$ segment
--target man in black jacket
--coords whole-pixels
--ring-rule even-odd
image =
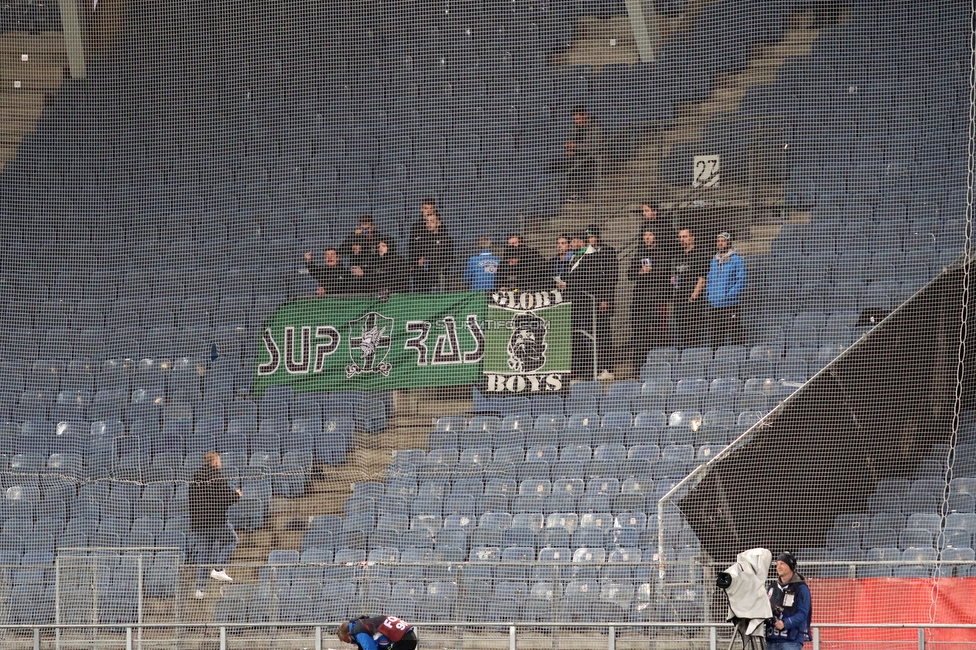
[[[503,253],[503,263],[499,266],[497,283],[499,287],[522,291],[535,291],[541,286],[544,269],[544,260],[538,251],[524,243],[520,235],[512,233],[509,237]]]
[[[339,250],[340,256],[345,258],[353,275],[361,277],[369,271],[376,258],[376,248],[379,241],[385,237],[376,230],[371,215],[364,215],[360,216],[358,228],[348,235]]]
[[[367,277],[368,290],[373,294],[385,299],[392,294],[405,293],[408,287],[408,278],[402,258],[395,252],[393,243],[381,238],[377,246],[377,253],[376,260]]]
[[[454,261],[454,243],[437,213],[432,200],[426,198],[422,206],[422,220],[412,227],[410,236],[408,261],[411,271],[414,292],[423,293],[439,290],[442,272]]]
[[[207,575],[207,567],[211,568],[208,576],[222,582],[233,582],[224,569],[238,542],[238,537],[227,517],[227,509],[238,500],[242,493],[240,489],[234,490],[230,488],[222,473],[220,456],[215,450],[204,453],[203,465],[195,471],[188,489],[188,496],[190,519],[190,543],[192,560],[198,565],[197,589],[194,598],[203,599]]]
[[[703,341],[702,305],[705,301],[699,302],[702,293],[705,289],[711,256],[695,247],[695,233],[691,228],[685,227],[679,230],[680,251],[673,257],[671,282],[673,289],[673,301],[671,321],[672,329],[672,342],[680,349],[701,346]]]
[[[582,379],[596,379],[593,372],[595,351],[592,345],[599,326],[599,316],[594,328],[594,317],[598,314],[603,288],[602,276],[605,271],[599,252],[595,247],[584,244],[586,235],[574,235],[571,240],[577,247],[570,262],[568,271],[562,281],[556,283],[557,288],[565,291],[572,302],[572,370],[574,377]]]
[[[635,375],[645,362],[648,352],[653,348],[666,346],[665,318],[667,313],[667,304],[671,296],[670,277],[672,265],[671,257],[664,249],[657,237],[653,222],[645,221],[641,226],[642,243],[633,256],[628,273],[628,279],[634,282],[633,295],[631,306],[631,347]]]
[[[338,251],[330,247],[324,251],[324,265],[318,265],[313,262],[311,252],[305,253],[304,260],[310,276],[318,282],[317,295],[322,296],[338,296],[359,291],[362,279],[353,275],[340,261]]]

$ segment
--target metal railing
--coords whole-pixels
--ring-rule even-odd
[[[572,332],[577,332],[592,343],[592,358],[593,362],[592,366],[592,379],[596,380],[598,375],[599,351],[599,344],[597,320],[597,304],[596,297],[592,294],[583,291],[581,295],[586,297],[590,302],[589,308],[592,315],[591,331],[587,331],[583,329],[573,329]]]
[[[646,622],[552,623],[541,624],[534,622],[478,623],[456,621],[416,624],[419,637],[432,640],[427,647],[438,647],[436,630],[445,630],[445,637],[468,636],[468,632],[483,631],[507,637],[509,650],[517,650],[521,630],[523,638],[533,631],[538,635],[556,634],[561,630],[569,630],[577,637],[591,631],[590,639],[606,636],[606,650],[615,650],[620,631],[695,631],[699,633],[687,639],[707,643],[709,650],[718,650],[720,632],[731,632],[733,626],[726,622],[686,623]],[[230,645],[228,633],[269,629],[306,631],[301,639],[317,650],[327,647],[324,639],[332,637],[341,620],[313,625],[298,623],[146,623],[126,626],[89,624],[61,625],[0,625],[0,632],[10,631],[32,633],[34,650],[51,645],[42,643],[44,633],[122,629],[121,633],[105,637],[105,641],[118,643],[124,636],[125,650],[139,650],[142,646],[138,636],[141,632],[170,630],[184,633],[179,635],[182,643],[191,643],[195,640],[184,634],[196,630],[206,631],[208,636],[198,640],[213,643],[213,635],[217,636],[217,648],[227,650]],[[822,630],[917,630],[917,641],[879,641],[889,647],[894,643],[910,644],[920,650],[927,648],[930,641],[927,631],[940,630],[972,630],[976,639],[976,624],[936,623],[813,623],[810,630],[813,650],[822,649]],[[846,643],[862,643],[858,641],[831,640],[831,647],[842,647]],[[675,642],[673,636],[660,639],[664,647]],[[249,644],[268,637],[257,638],[250,636],[242,640]],[[60,649],[60,633],[52,647]],[[946,643],[963,644],[968,642],[952,641]],[[940,643],[932,639],[933,648]]]

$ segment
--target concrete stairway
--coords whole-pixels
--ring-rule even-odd
[[[547,222],[534,224],[527,232],[528,242],[547,255],[552,255],[555,237],[562,231],[579,231],[589,223],[600,223],[605,241],[621,252],[631,249],[638,243],[639,205],[652,196],[662,201],[665,207],[676,207],[693,198],[702,198],[722,205],[749,206],[749,188],[727,184],[692,197],[691,188],[666,187],[658,175],[659,164],[677,143],[698,141],[709,117],[719,112],[734,112],[749,88],[754,85],[774,82],[777,70],[791,57],[809,55],[818,30],[810,28],[812,15],[803,14],[794,16],[781,42],[757,48],[744,71],[718,79],[711,97],[703,102],[678,106],[673,125],[666,131],[646,130],[640,134],[635,155],[619,168],[606,173],[591,202],[563,206],[559,215]],[[637,61],[637,53],[626,17],[605,20],[581,19],[578,29],[579,38],[568,52],[553,62],[563,65],[591,64],[596,72],[607,63],[632,63]],[[776,213],[782,216],[771,223],[756,223],[740,234],[736,246],[744,254],[768,253],[771,240],[776,237],[783,222],[808,220],[809,214]],[[617,294],[617,307],[612,326],[622,342],[629,337],[629,309],[632,286],[625,278],[628,259],[621,262]],[[694,13],[707,3],[696,3],[685,16],[663,23],[664,35],[693,25]],[[630,375],[635,371],[624,364],[616,368],[617,379]]]
[[[48,32],[36,35],[16,32],[8,32],[0,35],[0,169],[15,155],[23,136],[34,129],[45,104],[61,85],[67,64],[64,42],[61,32]]]
[[[0,35],[0,171],[7,161],[15,157],[22,138],[34,130],[43,108],[58,90],[62,82],[68,75],[68,61],[63,33],[59,31],[36,34],[9,31]],[[97,53],[114,45],[116,35],[120,32],[126,0],[99,0],[94,16],[87,50]]]

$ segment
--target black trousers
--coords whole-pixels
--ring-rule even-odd
[[[710,343],[713,348],[730,345],[742,345],[741,322],[738,305],[723,307],[709,307],[709,316]]]
[[[411,629],[398,641],[393,644],[392,650],[415,650],[419,645],[419,640],[415,629]]]
[[[667,304],[650,303],[646,304],[640,303],[631,305],[631,351],[633,368],[636,373],[646,362],[648,352],[652,349],[667,346],[665,323]]]
[[[598,355],[598,350],[593,344],[593,337],[598,336],[600,327],[599,316],[594,324],[594,313],[592,303],[586,298],[582,298],[572,304],[572,371],[574,378],[585,380],[593,378],[594,355]]]
[[[673,315],[671,323],[672,327],[671,335],[674,345],[679,348],[701,347],[703,344],[705,327],[702,316],[701,299],[689,303],[686,296],[674,298],[672,311]]]

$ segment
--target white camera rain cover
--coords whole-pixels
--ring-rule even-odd
[[[765,585],[772,558],[771,552],[763,548],[755,548],[738,553],[736,564],[729,567],[726,571],[732,578],[731,585],[725,589],[729,602],[728,620],[736,619],[750,619],[745,631],[747,635],[760,636],[765,634],[764,622],[773,616]]]

